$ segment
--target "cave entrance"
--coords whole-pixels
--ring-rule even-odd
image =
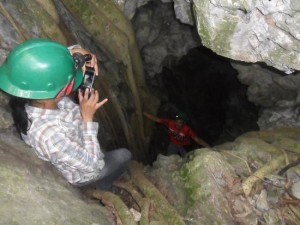
[[[181,58],[176,65],[168,66],[171,59],[166,58],[162,72],[155,75],[156,83],[161,84],[161,89],[152,93],[159,93],[161,101],[161,105],[156,116],[163,118],[174,118],[177,111],[183,111],[189,116],[189,124],[198,136],[213,146],[219,144],[229,141],[233,141],[238,136],[248,131],[258,130],[257,120],[258,118],[258,108],[247,100],[247,86],[241,84],[237,77],[238,73],[231,65],[229,59],[220,56],[208,49],[202,46],[190,50],[187,55]],[[165,154],[168,144],[168,135],[166,127],[159,124],[155,124],[149,146],[149,161],[155,160],[157,154]],[[200,147],[194,144],[194,148]]]
[[[174,4],[153,0],[138,8],[135,15],[132,19],[133,26],[135,31],[137,43],[139,47],[144,64],[146,82],[151,92],[161,100],[161,104],[156,115],[162,118],[174,118],[177,111],[183,111],[188,115],[191,127],[198,135],[201,138],[213,146],[227,141],[231,141],[240,135],[248,131],[254,130],[258,130],[257,119],[258,121],[258,108],[247,100],[247,86],[241,84],[237,78],[238,72],[231,66],[230,59],[220,56],[202,45],[196,27],[192,25],[183,24],[176,16],[174,12]],[[146,157],[151,162],[155,160],[158,154],[166,154],[168,143],[168,136],[167,129],[162,125],[154,124],[148,151],[150,155]]]

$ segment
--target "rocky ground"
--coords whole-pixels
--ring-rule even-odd
[[[0,175],[1,179],[0,192],[0,199],[2,203],[0,207],[0,224],[73,224],[166,224],[170,225],[183,224],[246,224],[284,224],[295,225],[300,223],[300,167],[299,163],[300,153],[300,128],[279,128],[246,133],[233,141],[209,148],[203,148],[192,151],[184,158],[175,155],[171,156],[159,155],[153,165],[143,165],[135,160],[131,162],[128,172],[117,181],[112,192],[102,192],[94,190],[88,190],[82,192],[68,184],[55,169],[35,156],[30,149],[20,139],[12,125],[7,109],[3,105],[3,115],[1,124],[0,147]]]

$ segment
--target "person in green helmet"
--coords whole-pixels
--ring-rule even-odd
[[[184,157],[187,152],[188,147],[191,145],[191,140],[193,140],[198,144],[202,146],[209,147],[210,147],[210,145],[202,139],[198,137],[196,133],[192,130],[190,126],[187,125],[188,119],[187,115],[183,112],[178,112],[176,115],[174,120],[160,118],[146,112],[142,113],[149,119],[160,124],[161,124],[165,125],[168,129],[169,137],[169,144],[167,150],[167,155],[171,155],[176,154],[181,155],[179,156]]]
[[[0,68],[0,89],[11,95],[10,105],[15,126],[21,137],[41,159],[49,162],[57,168],[70,184],[80,187],[93,187],[110,191],[114,180],[125,171],[127,164],[131,158],[131,153],[126,149],[119,149],[103,153],[97,138],[98,124],[93,119],[96,111],[106,103],[107,99],[100,101],[98,90],[92,90],[78,91],[78,105],[70,98],[70,94],[77,91],[83,79],[83,72],[87,66],[94,68],[96,76],[98,73],[97,57],[79,46],[67,47],[57,42],[46,39],[34,38],[17,45],[9,54],[5,62]],[[86,61],[78,60],[75,56],[92,56]]]

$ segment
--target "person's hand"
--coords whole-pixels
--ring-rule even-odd
[[[83,55],[90,54],[92,56],[91,60],[85,63],[82,69],[83,69],[83,73],[85,72],[86,66],[94,68],[95,72],[95,75],[98,76],[99,72],[99,66],[98,68],[97,58],[95,54],[93,54],[87,50],[83,48],[74,48],[70,50],[72,51],[71,52],[72,56],[75,52],[81,53]]]
[[[92,122],[93,120],[94,115],[97,110],[98,109],[109,100],[106,98],[103,100],[99,102],[99,94],[97,90],[92,89],[90,93],[88,89],[87,89],[83,92],[79,90],[78,92],[78,96],[80,108],[81,115],[84,122]]]

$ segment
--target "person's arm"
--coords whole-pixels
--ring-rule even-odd
[[[92,91],[89,96],[88,90],[83,93],[79,92],[78,94],[80,111],[82,119],[82,123],[79,128],[80,132],[80,138],[71,138],[65,135],[64,132],[59,132],[59,130],[53,134],[44,136],[45,140],[44,142],[49,153],[51,161],[53,165],[63,165],[63,164],[80,171],[84,173],[92,172],[101,170],[104,165],[103,154],[100,148],[99,142],[97,137],[98,127],[98,123],[93,122],[93,118],[95,113],[108,99],[104,99],[103,101],[99,102],[99,96],[97,91]],[[49,132],[52,129],[48,129]]]
[[[143,112],[144,116],[145,116],[149,119],[155,122],[159,123],[161,120],[161,119],[153,115],[146,112]]]
[[[202,146],[209,147],[211,146],[202,139],[198,137],[194,137],[193,140],[198,144]]]

